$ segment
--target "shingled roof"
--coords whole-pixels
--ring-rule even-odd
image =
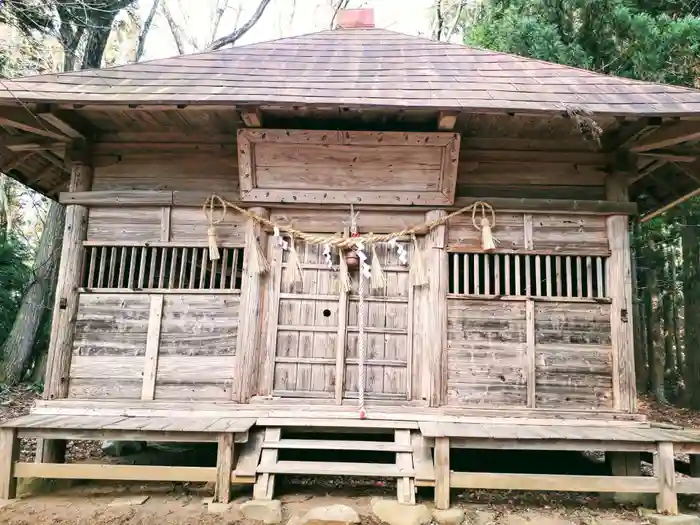
[[[658,115],[679,116],[700,112],[700,90],[635,81],[512,55],[430,40],[375,28],[360,29],[339,29],[215,51],[144,62],[105,69],[28,77],[3,82],[0,100],[8,101],[90,104],[298,104],[462,109],[472,111],[499,109],[509,111],[561,111],[574,107],[614,115]]]

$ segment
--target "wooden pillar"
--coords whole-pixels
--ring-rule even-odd
[[[0,428],[0,500],[5,500],[14,499],[16,496],[17,480],[14,476],[14,464],[19,458],[19,440],[17,436],[17,430],[14,428]]]
[[[435,506],[439,509],[447,509],[450,505],[450,445],[449,438],[445,437],[435,437],[435,450],[434,454],[435,468]]]
[[[642,476],[640,452],[609,452],[605,455],[609,456],[612,476]],[[613,496],[614,501],[619,504],[642,504],[646,499],[647,495],[638,493],[614,493]]]
[[[627,412],[636,412],[636,391],[633,338],[633,312],[631,256],[628,227],[628,215],[613,215],[606,218],[606,227],[610,251],[607,269],[607,294],[612,299],[611,312],[611,335],[612,343],[614,408]],[[611,173],[606,180],[606,195],[608,200],[617,201],[627,201],[627,173]]]
[[[236,347],[236,359],[235,376],[238,380],[234,382],[232,393],[232,400],[242,403],[246,402],[255,394],[258,383],[258,375],[264,359],[264,354],[261,343],[263,339],[262,330],[266,323],[263,319],[264,305],[264,286],[265,274],[261,275],[251,270],[250,265],[251,257],[256,249],[256,242],[259,242],[264,254],[267,247],[267,235],[258,222],[248,218],[245,228],[245,252],[239,310],[239,322]],[[264,218],[269,218],[269,209],[253,207],[248,210]]]
[[[427,323],[423,351],[427,353],[430,383],[429,396],[429,405],[435,407],[445,404],[447,385],[447,297],[449,274],[449,262],[446,250],[447,236],[447,227],[443,225],[433,229],[427,236],[424,253],[425,261],[428,272],[428,286]],[[447,212],[443,210],[436,210],[426,213],[426,221],[432,221],[446,216]]]
[[[55,294],[45,380],[44,399],[67,398],[69,385],[69,376],[75,325],[78,307],[78,292],[81,282],[84,253],[83,242],[86,238],[88,215],[88,208],[80,205],[67,205],[61,255]],[[69,192],[89,191],[92,185],[93,171],[87,151],[83,150],[77,156],[75,150],[71,152],[73,156]],[[40,440],[37,445],[37,462],[63,462],[66,441],[58,440]]]
[[[230,502],[230,498],[231,476],[233,468],[234,456],[234,437],[233,433],[223,433],[218,436],[218,446],[216,470],[217,474],[214,501],[226,504]]]
[[[676,489],[675,468],[675,461],[672,443],[664,442],[658,444],[658,452],[654,457],[654,474],[659,482],[659,492],[657,496],[657,511],[660,513],[674,515],[678,514],[678,509]]]

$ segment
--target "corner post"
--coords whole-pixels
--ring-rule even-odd
[[[428,302],[427,321],[424,350],[428,357],[428,368],[430,376],[429,405],[433,407],[441,406],[445,401],[447,386],[447,357],[446,353],[447,341],[447,297],[449,273],[449,263],[446,251],[447,237],[447,228],[444,224],[433,229],[427,236],[425,246],[425,256],[428,273]],[[445,217],[448,213],[443,210],[434,210],[426,213],[426,221],[431,221]]]
[[[611,312],[611,333],[613,352],[613,378],[614,408],[627,412],[636,412],[636,389],[633,340],[633,320],[632,309],[633,305],[632,290],[631,255],[628,227],[628,215],[611,215],[606,218],[606,228],[610,251],[610,256],[607,267],[607,280],[608,294],[612,301]],[[606,198],[611,201],[628,201],[627,172],[613,172],[606,178]]]
[[[257,378],[264,359],[264,354],[260,347],[263,340],[262,328],[267,324],[263,318],[264,309],[264,276],[250,270],[250,261],[253,250],[257,250],[256,243],[260,243],[264,253],[267,246],[267,234],[258,222],[249,218],[246,223],[245,230],[245,252],[239,310],[239,323],[236,346],[236,363],[235,374],[239,380],[233,384],[232,399],[240,403],[247,402],[256,392]],[[269,210],[261,207],[250,207],[249,211],[261,217],[269,218]]]
[[[68,397],[69,376],[79,296],[78,292],[81,282],[84,253],[83,241],[87,238],[88,208],[84,206],[71,204],[66,206],[63,238],[53,311],[45,380],[44,399],[56,399]],[[69,192],[82,192],[91,190],[94,172],[88,147],[83,141],[71,145],[66,152],[66,160],[71,166]],[[36,462],[62,462],[66,442],[59,440],[40,440],[37,447]]]

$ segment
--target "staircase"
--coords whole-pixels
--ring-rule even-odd
[[[404,421],[402,426],[410,428],[398,428],[388,425],[378,428],[369,421],[306,420],[302,422],[289,422],[280,420],[265,422],[271,425],[257,428],[258,435],[250,441],[257,441],[259,448],[259,462],[257,466],[254,493],[256,499],[273,499],[275,475],[346,476],[380,478],[395,478],[397,482],[397,495],[399,502],[410,504],[415,503],[415,486],[430,486],[434,485],[433,464],[429,448],[418,431],[412,429]],[[330,451],[353,451],[358,460],[354,462],[299,460],[294,461],[280,460],[281,451]],[[376,463],[376,452],[394,454],[394,463]],[[385,438],[384,440],[368,440],[357,434],[365,429]],[[303,437],[295,437],[300,430],[313,430],[313,434],[307,434]],[[387,436],[393,436],[393,441],[388,441]]]

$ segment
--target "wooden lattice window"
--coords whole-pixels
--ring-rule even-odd
[[[449,258],[449,294],[485,296],[530,296],[584,298],[607,298],[606,267],[607,257],[595,256],[473,253],[450,253]]]
[[[180,290],[217,290],[240,291],[241,281],[243,262],[243,248],[219,248],[220,260],[210,260],[207,247],[191,247],[118,246],[87,246],[82,285],[86,289],[141,290],[173,289]]]

